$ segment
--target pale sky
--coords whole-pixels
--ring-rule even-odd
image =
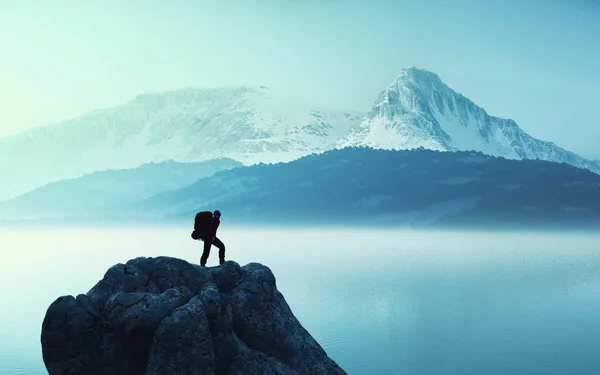
[[[0,0],[0,137],[35,126],[58,122],[96,109],[125,103],[140,93],[169,90],[189,86],[264,85],[294,97],[333,107],[368,111],[380,91],[395,79],[402,68],[411,65],[434,71],[452,88],[468,97],[492,115],[511,118],[534,137],[550,141],[588,157],[600,158],[600,120],[598,114],[600,79],[600,3],[596,0],[264,0],[63,0]]]

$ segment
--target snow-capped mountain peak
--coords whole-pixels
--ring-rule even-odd
[[[448,88],[441,79],[438,74],[427,70],[418,68],[414,65],[402,69],[397,77],[390,86],[394,86],[398,87],[402,86],[411,87],[414,89],[423,90],[430,90],[441,87]]]
[[[445,85],[437,74],[429,71],[411,66],[402,70],[400,74],[387,88],[382,91],[375,104],[383,105],[386,101],[391,104],[393,103],[406,109],[418,113],[424,113],[431,109],[428,106],[432,99],[441,99],[445,97],[462,96]]]
[[[402,70],[399,76],[379,94],[369,114],[365,117],[360,126],[355,129],[345,138],[338,142],[337,147],[356,146],[364,145],[376,148],[391,149],[410,149],[422,147],[429,149],[445,151],[479,151],[489,155],[513,159],[538,159],[566,163],[600,173],[600,167],[589,161],[552,143],[535,139],[522,130],[513,120],[491,116],[482,108],[466,97],[447,86],[436,73],[411,66]]]

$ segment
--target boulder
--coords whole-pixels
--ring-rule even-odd
[[[235,262],[229,261],[218,267],[201,267],[176,258],[166,257],[141,257],[111,267],[102,279],[86,294],[59,297],[48,309],[42,326],[41,341],[44,361],[49,374],[98,375],[213,375],[271,374],[284,375],[331,375],[346,374],[301,325],[277,288],[275,277],[269,268],[255,262],[242,267]]]

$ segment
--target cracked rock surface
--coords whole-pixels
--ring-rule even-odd
[[[231,260],[218,267],[204,268],[176,258],[166,257],[147,258],[142,257],[111,267],[102,279],[86,294],[59,297],[48,309],[42,326],[41,341],[44,361],[49,374],[98,375],[191,375],[268,374],[321,375],[346,374],[301,325],[276,287],[275,277],[269,268],[256,262],[242,267]]]

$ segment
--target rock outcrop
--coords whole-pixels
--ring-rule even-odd
[[[86,294],[60,297],[50,305],[43,322],[41,339],[44,361],[49,374],[147,375],[223,374],[292,374],[303,375],[347,374],[344,370],[328,357],[324,350],[296,319],[281,293],[277,290],[275,277],[269,268],[256,262],[242,267],[231,260],[218,267],[204,268],[176,258],[165,257],[149,258],[142,257],[111,267],[102,279]]]

